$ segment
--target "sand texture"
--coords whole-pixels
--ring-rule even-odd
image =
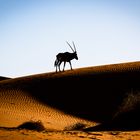
[[[12,139],[12,135],[16,139],[49,139],[78,139],[97,139],[106,140],[132,139],[136,140],[140,139],[140,119],[140,80],[140,62],[132,62],[126,63],[116,64],[82,68],[55,73],[55,72],[27,76],[10,79],[11,78],[0,78],[0,139]],[[26,122],[41,122],[45,129],[41,132],[19,129],[19,126]]]

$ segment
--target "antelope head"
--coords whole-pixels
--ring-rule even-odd
[[[73,55],[76,60],[78,60],[78,58],[76,48],[73,40],[72,44],[73,43],[74,50],[71,45],[66,41],[67,43],[70,47],[73,52]]]

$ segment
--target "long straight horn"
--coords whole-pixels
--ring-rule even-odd
[[[76,53],[76,48],[73,40],[73,45]]]
[[[73,52],[75,52],[69,43],[66,41],[68,45],[69,45]]]

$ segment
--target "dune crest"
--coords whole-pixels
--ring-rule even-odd
[[[124,102],[126,98],[130,97],[129,94],[137,97],[140,90],[140,62],[130,62],[132,63],[127,63],[107,65],[92,67],[83,68],[57,73],[53,72],[44,74],[33,75],[6,80],[0,82],[0,127],[15,127],[25,122],[32,120],[36,121],[40,120],[46,128],[50,129],[61,130],[69,126],[79,123],[87,124],[88,126],[93,125],[93,126],[97,123],[107,123],[115,120],[118,124],[126,120],[122,127],[125,127],[128,120],[131,124],[135,124],[139,125],[139,103],[134,103],[136,107],[132,110],[127,111],[128,107],[124,107],[124,111],[119,110],[121,105],[126,105]],[[125,112],[129,113],[130,118],[125,119],[126,115]],[[134,98],[131,98],[133,102],[134,102]],[[117,116],[114,118],[115,114]],[[133,94],[131,93],[133,90]]]

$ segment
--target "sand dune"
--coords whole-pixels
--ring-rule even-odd
[[[11,78],[0,76],[0,81],[9,79]]]
[[[47,129],[52,130],[62,130],[67,126],[80,122],[88,124],[89,122],[82,119],[79,119],[66,114],[56,109],[52,108],[48,105],[46,105],[38,101],[33,97],[26,92],[19,88],[20,87],[15,88],[3,86],[5,88],[1,88],[0,93],[0,126],[3,127],[15,127],[23,123],[23,122],[32,121],[38,121],[40,120]]]
[[[50,73],[41,74],[22,77],[12,79],[4,80],[0,82],[0,127],[15,127],[19,125],[24,122],[32,120],[36,121],[40,120],[44,125],[48,129],[62,130],[69,126],[73,125],[77,123],[82,123],[87,125],[87,127],[92,126],[98,123],[105,123],[116,122],[113,124],[120,124],[116,127],[130,128],[134,129],[138,129],[140,123],[139,118],[139,111],[140,107],[139,103],[140,99],[140,62],[134,62],[130,63],[126,63],[100,66],[76,69],[72,71],[68,71],[57,73],[54,72]]]

